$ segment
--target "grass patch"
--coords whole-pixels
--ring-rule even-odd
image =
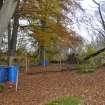
[[[54,101],[50,102],[44,105],[84,105],[82,100],[75,97],[63,97],[61,98],[60,98]]]
[[[3,92],[4,90],[4,85],[0,84],[0,92]]]
[[[95,72],[97,68],[97,66],[96,65],[86,64],[77,64],[76,67],[77,72],[82,73],[88,73]]]

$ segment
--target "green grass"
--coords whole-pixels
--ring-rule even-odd
[[[79,99],[75,97],[64,97],[60,98],[54,101],[50,102],[44,105],[84,105],[82,100]]]
[[[4,90],[4,85],[0,84],[0,92],[3,92]]]
[[[97,67],[97,66],[89,64],[77,64],[76,66],[77,72],[82,73],[88,73],[95,72]]]

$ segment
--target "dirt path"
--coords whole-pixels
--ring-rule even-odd
[[[0,105],[42,105],[50,100],[52,100],[60,96],[75,96],[82,97],[85,101],[86,105],[105,105],[105,71],[103,68],[102,70],[98,70],[97,72],[89,74],[80,74],[76,73],[73,71],[54,72],[42,73],[37,73],[32,75],[27,75],[23,73],[20,76],[20,81],[19,88],[18,92],[13,91],[15,90],[11,90],[9,91],[4,93],[2,97],[0,99]],[[34,71],[33,69],[32,71]]]

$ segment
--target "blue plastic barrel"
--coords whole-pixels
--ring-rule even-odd
[[[7,81],[8,78],[7,77],[8,75],[7,68],[6,68],[2,66],[0,66],[0,83],[2,83],[6,81]]]
[[[41,60],[41,65],[46,66],[48,66],[49,63],[48,60],[43,60],[42,62]]]
[[[17,77],[19,70],[17,66],[11,66],[9,67],[8,68],[8,80],[14,84],[16,84],[17,78]]]
[[[4,67],[5,71],[5,75],[4,80],[7,81],[8,81],[8,67]]]

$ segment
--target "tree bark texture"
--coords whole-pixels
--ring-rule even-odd
[[[0,35],[1,37],[3,33],[4,33],[8,26],[10,20],[13,15],[17,5],[18,0],[5,0],[0,10]],[[0,0],[0,1],[1,1],[2,0]]]
[[[12,65],[14,57],[15,57],[16,50],[17,38],[18,30],[19,22],[19,18],[18,14],[15,13],[14,18],[13,29],[12,34],[11,36],[11,30],[7,30],[10,31],[8,34],[8,51],[9,61],[9,65]]]
[[[1,9],[3,4],[3,0],[0,0],[0,11]]]

